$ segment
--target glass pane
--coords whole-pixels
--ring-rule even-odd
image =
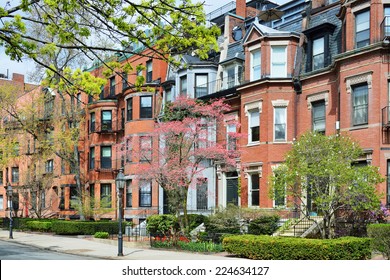
[[[145,97],[141,97],[141,107],[152,107],[152,98],[151,96],[147,96]]]
[[[102,147],[102,157],[111,157],[111,147]]]
[[[324,53],[324,37],[316,39],[313,42],[313,54],[314,56],[318,54]]]
[[[273,46],[272,49],[272,62],[275,63],[283,63],[283,65],[286,61],[286,54],[285,56],[286,50],[286,46]]]
[[[250,114],[250,127],[254,127],[259,126],[259,111],[251,111]]]
[[[196,75],[196,86],[198,87],[202,86],[203,87],[207,87],[207,75]]]
[[[368,11],[363,12],[358,14],[356,14],[356,31],[358,32],[363,30],[371,28],[370,27],[370,22],[369,24],[370,16],[370,12]]]
[[[110,121],[112,116],[112,112],[110,111],[102,111],[102,120],[105,121]]]
[[[227,193],[226,202],[227,204],[231,204],[238,205],[238,179],[236,178],[226,179],[227,187]]]

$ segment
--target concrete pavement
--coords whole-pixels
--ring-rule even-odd
[[[19,243],[28,245],[47,250],[83,256],[94,257],[103,259],[132,260],[219,260],[228,259],[225,254],[202,254],[152,249],[144,242],[134,242],[124,241],[123,257],[117,257],[118,248],[117,241],[82,237],[78,236],[74,237],[56,235],[45,233],[36,233],[13,231],[13,239],[9,239],[9,230],[0,230],[0,239],[6,241]]]

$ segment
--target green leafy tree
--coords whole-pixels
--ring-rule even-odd
[[[319,226],[322,238],[330,238],[332,224],[336,211],[344,209],[351,211],[370,211],[380,209],[380,197],[376,190],[376,186],[383,181],[377,166],[365,165],[363,166],[356,164],[358,160],[363,154],[362,148],[349,137],[345,135],[337,135],[327,136],[313,132],[308,132],[301,136],[293,145],[291,150],[287,153],[285,162],[278,167],[271,178],[271,196],[276,199],[275,194],[288,195],[290,203],[293,203],[301,209],[302,213],[308,216],[310,211],[314,211],[323,217],[323,227]]]
[[[85,0],[79,1],[57,0],[24,0],[16,2],[8,1],[6,7],[0,7],[0,46],[4,47],[7,55],[13,60],[20,61],[25,58],[31,59],[40,65],[60,75],[63,74],[46,59],[48,54],[58,53],[57,50],[80,50],[91,59],[96,59],[104,63],[106,57],[111,56],[118,52],[123,55],[139,54],[138,49],[130,48],[135,43],[151,51],[143,55],[165,59],[173,61],[173,55],[194,52],[201,58],[207,57],[209,52],[217,49],[216,35],[220,32],[217,27],[206,26],[206,19],[202,3],[193,3],[189,0],[143,0],[139,1],[117,0]],[[51,36],[35,36],[31,31],[30,25],[40,26]],[[106,42],[103,46],[99,44],[102,40]],[[101,51],[106,52],[106,56],[101,55]]]

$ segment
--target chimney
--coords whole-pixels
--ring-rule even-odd
[[[236,15],[244,18],[245,20],[246,16],[246,0],[236,0]]]
[[[13,73],[13,75],[12,80],[16,82],[24,84],[24,75],[22,74]]]

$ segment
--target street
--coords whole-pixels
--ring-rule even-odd
[[[0,260],[99,260],[99,258],[94,258],[90,257],[73,255],[69,254],[60,253],[47,250],[44,250],[31,246],[19,244],[13,242],[9,242],[0,240]]]

